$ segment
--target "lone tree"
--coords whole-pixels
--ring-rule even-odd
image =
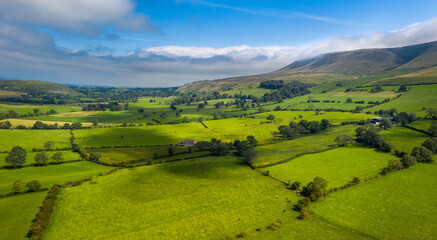
[[[344,134],[337,136],[337,137],[334,141],[341,147],[346,145],[349,144],[353,143],[354,140],[353,140],[352,136],[345,134]]]
[[[183,121],[181,122],[185,123],[189,123],[190,122],[190,118],[188,116],[184,116]]]
[[[430,125],[429,129],[428,130],[428,131],[432,136],[437,137],[437,122],[432,122]]]
[[[275,116],[271,114],[267,117],[267,120],[271,122],[275,120]]]
[[[22,147],[18,146],[16,146],[10,151],[8,156],[5,159],[6,163],[11,164],[14,168],[18,166],[20,166],[25,163],[27,153],[26,152]]]
[[[41,186],[42,186],[40,182],[36,180],[31,180],[33,181],[29,181],[26,185],[28,188],[30,193],[31,192],[36,192],[41,190]]]
[[[48,141],[44,143],[44,148],[48,151],[53,149],[55,145],[55,142],[53,141]]]
[[[18,180],[14,182],[13,185],[12,189],[14,193],[18,193],[22,192],[23,187],[25,186],[25,182],[21,180]]]
[[[49,159],[49,157],[48,157],[46,152],[45,151],[41,151],[36,154],[34,158],[37,163],[38,164],[42,165],[46,165],[48,163]]]
[[[58,163],[64,160],[63,155],[63,153],[62,152],[58,152],[54,154],[51,158],[52,160]]]
[[[303,195],[311,198],[312,201],[318,200],[316,199],[324,196],[326,192],[326,188],[328,184],[326,180],[320,177],[315,177],[313,181],[307,184],[307,186],[303,187],[302,192]]]
[[[309,94],[308,97],[308,102],[313,102],[314,100],[314,95],[313,94]]]
[[[346,101],[346,103],[352,103],[354,101],[350,98],[349,97]]]
[[[170,156],[174,156],[175,155],[175,151],[174,151],[173,147],[169,147],[168,152],[168,153]]]

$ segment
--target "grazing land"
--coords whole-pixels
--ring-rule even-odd
[[[423,142],[430,138],[430,136],[410,129],[402,127],[394,127],[394,128],[383,131],[380,132],[381,136],[386,140],[393,143],[398,150],[408,152],[406,153],[411,153],[412,149],[415,147],[421,146]]]
[[[292,182],[298,181],[305,185],[311,181],[317,176],[322,177],[328,181],[329,188],[340,187],[350,182],[355,177],[363,179],[377,175],[380,171],[380,169],[386,166],[388,161],[394,157],[388,154],[380,152],[372,148],[369,148],[358,145],[352,145],[338,148],[319,153],[309,154],[293,159],[285,163],[269,167],[259,169],[260,172],[268,171],[271,176],[279,179],[285,182],[291,181]]]
[[[54,161],[50,158],[58,152],[61,152],[63,158],[62,162],[66,162],[70,161],[81,160],[81,156],[76,152],[70,151],[48,151],[46,152],[49,158],[49,163]],[[36,156],[37,152],[28,152],[26,155],[25,165],[35,164],[36,163],[35,158],[35,154]],[[0,166],[5,166],[10,165],[5,162],[5,159],[8,155],[8,153],[1,153],[0,156]]]
[[[44,146],[44,142],[51,141],[55,142],[55,148],[63,149],[64,148],[71,148],[70,139],[71,137],[70,130],[22,130],[16,129],[14,130],[0,130],[0,135],[2,136],[0,139],[0,150],[5,151],[9,151],[16,146],[20,146],[27,151],[31,151],[33,148],[37,148],[42,149]]]
[[[437,164],[418,164],[408,169],[394,173],[384,177],[340,191],[330,194],[327,198],[316,205],[313,209],[317,218],[320,218],[334,225],[341,225],[368,235],[374,238],[381,239],[435,239],[437,235],[437,229],[433,226],[437,225],[437,211],[435,207],[437,203],[437,199],[430,196],[436,196],[437,192],[435,186],[437,183]]]

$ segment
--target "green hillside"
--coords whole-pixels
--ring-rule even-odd
[[[68,87],[61,84],[41,81],[31,80],[7,80],[3,81],[0,81],[0,90],[18,92],[31,94],[60,94],[67,95],[76,96],[81,94],[74,90]]]

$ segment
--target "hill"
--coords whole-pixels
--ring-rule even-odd
[[[4,91],[8,91],[24,93],[31,94],[47,94],[51,95],[55,94],[55,95],[59,94],[76,96],[81,94],[76,91],[68,87],[61,84],[41,81],[31,80],[2,80],[0,83],[0,90]]]
[[[313,58],[296,61],[276,71],[268,73],[250,76],[237,77],[211,81],[202,81],[194,82],[183,86],[178,90],[183,92],[192,91],[221,91],[225,92],[233,89],[246,90],[258,86],[260,81],[271,80],[295,80],[318,84],[329,82],[363,78],[380,75],[388,75],[372,81],[367,81],[369,85],[381,84],[386,85],[437,83],[437,77],[437,42],[431,42],[422,44],[395,48],[375,49],[365,49],[342,52],[327,53]]]

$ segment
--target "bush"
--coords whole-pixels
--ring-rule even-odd
[[[301,184],[300,182],[296,181],[292,183],[290,187],[291,190],[298,190]]]
[[[41,186],[42,186],[40,182],[36,180],[31,180],[33,181],[29,181],[26,185],[29,190],[29,192],[37,192],[41,190]]]
[[[431,151],[433,154],[437,154],[437,138],[432,138],[427,140],[421,145]]]
[[[353,143],[353,139],[352,136],[345,134],[344,134],[337,136],[338,137],[334,140],[341,148],[341,146],[345,146],[345,145]]]
[[[410,155],[407,154],[403,155],[401,161],[404,168],[407,168],[417,163],[417,159],[413,156],[408,156]]]
[[[429,150],[426,148],[422,146],[418,147],[415,147],[410,155],[416,157],[417,161],[420,162],[427,162],[429,163],[433,161],[432,158],[433,153]]]
[[[25,182],[21,180],[18,180],[14,182],[13,185],[12,189],[14,193],[18,193],[22,192],[23,187],[25,186]]]
[[[326,188],[328,184],[326,180],[320,177],[315,177],[314,180],[307,184],[302,190],[302,194],[307,197],[309,197],[314,201],[318,200],[316,199],[319,198],[320,198],[324,196],[326,192]]]

